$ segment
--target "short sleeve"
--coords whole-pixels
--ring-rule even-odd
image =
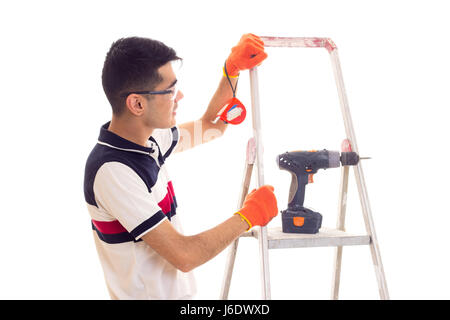
[[[100,208],[104,210],[120,222],[120,223],[136,240],[160,224],[163,220],[167,219],[158,204],[152,193],[149,193],[147,188],[144,182],[133,169],[119,162],[107,162],[101,166],[96,175],[94,183],[94,192],[97,204]]]
[[[157,129],[153,132],[152,136],[158,144],[161,150],[162,155],[165,160],[172,152],[178,143],[179,141],[179,131],[177,127],[176,126],[169,129]]]

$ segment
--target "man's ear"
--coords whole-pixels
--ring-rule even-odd
[[[126,106],[129,111],[133,114],[137,116],[138,116],[142,115],[144,111],[143,104],[143,100],[142,96],[135,94],[131,94],[127,97],[126,102]]]

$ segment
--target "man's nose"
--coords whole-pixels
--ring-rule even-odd
[[[184,95],[181,90],[178,90],[177,95],[175,99],[175,102],[177,102],[183,98],[184,96]]]

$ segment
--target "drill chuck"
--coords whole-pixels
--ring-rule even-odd
[[[340,160],[342,164],[342,166],[354,165],[358,164],[358,163],[360,159],[358,154],[354,152],[342,152],[340,158]]]

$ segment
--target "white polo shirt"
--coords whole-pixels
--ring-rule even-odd
[[[178,142],[178,131],[177,127],[156,130],[148,140],[148,146],[144,147],[127,140],[107,130],[109,122],[102,126],[98,142],[88,157],[85,170],[84,193],[91,220],[95,243],[104,273],[107,286],[112,299],[191,299],[196,291],[195,280],[192,272],[184,273],[174,267],[157,253],[140,238],[145,234],[156,227],[164,220],[169,220],[178,231],[182,232],[178,215],[176,210],[177,204],[173,186],[168,174],[165,162]]]

